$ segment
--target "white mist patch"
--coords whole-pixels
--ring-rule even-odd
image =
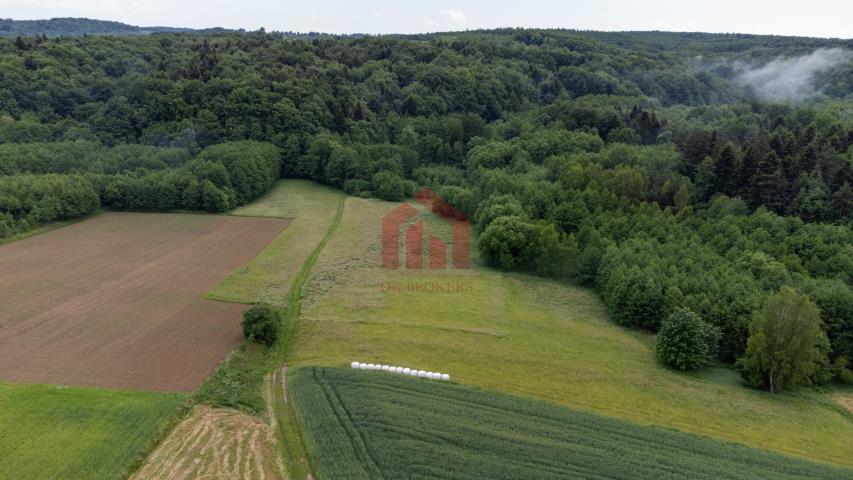
[[[797,57],[778,58],[761,66],[748,65],[738,62],[733,66],[736,72],[735,81],[749,89],[762,100],[779,101],[800,101],[820,93],[814,84],[814,78],[817,73],[825,71],[837,65],[853,60],[853,54],[848,50],[837,48],[819,49],[809,54]]]

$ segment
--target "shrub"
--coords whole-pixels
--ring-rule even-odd
[[[382,171],[375,174],[372,178],[372,190],[378,198],[389,201],[399,201],[403,199],[406,193],[407,187],[401,177],[389,171]]]
[[[697,314],[687,308],[679,307],[664,320],[657,337],[656,352],[658,359],[669,366],[681,370],[693,370],[705,366],[709,360],[709,353],[706,341],[706,326]]]
[[[535,226],[524,218],[517,216],[500,216],[489,224],[479,239],[479,248],[483,256],[489,264],[508,269],[515,268],[525,268],[529,263],[529,244],[535,233]]]
[[[256,304],[244,313],[244,319],[242,323],[244,337],[250,341],[267,345],[272,345],[278,340],[280,323],[280,319],[278,311],[272,306],[264,304]]]

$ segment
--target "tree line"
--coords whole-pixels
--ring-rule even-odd
[[[111,148],[99,148],[83,143],[0,145],[0,169],[14,165],[12,173],[0,177],[0,239],[50,222],[73,219],[90,214],[100,207],[146,211],[193,210],[223,212],[253,200],[267,191],[280,176],[281,158],[278,148],[268,143],[249,141],[235,141],[212,146],[202,150],[193,159],[187,152],[176,149],[128,145]]]
[[[846,41],[752,36],[650,33],[602,34],[570,31],[511,29],[434,35],[295,39],[267,33],[163,34],[141,37],[0,39],[0,176],[0,183],[35,182],[38,175],[56,175],[94,191],[100,205],[121,209],[223,211],[256,198],[280,176],[307,178],[333,185],[355,195],[401,201],[420,187],[431,188],[474,221],[482,258],[496,267],[552,276],[596,288],[619,324],[662,333],[661,338],[700,338],[702,345],[660,345],[660,357],[679,368],[717,361],[740,365],[748,382],[767,387],[769,363],[760,360],[760,316],[778,302],[815,306],[817,330],[809,367],[781,387],[849,378],[845,362],[853,357],[853,194],[853,124],[849,112],[853,85],[841,81],[851,65],[840,65],[815,79],[825,95],[802,105],[758,102],[725,71],[695,65],[696,55],[723,62],[775,58],[820,48],[851,48]],[[22,208],[0,208],[12,231],[60,217]]]

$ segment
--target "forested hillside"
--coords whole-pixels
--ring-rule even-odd
[[[814,367],[799,376],[800,385],[850,379],[845,360],[853,357],[853,49],[852,41],[739,35],[506,30],[434,35],[295,39],[277,33],[163,34],[136,37],[14,38],[0,40],[0,201],[0,236],[54,220],[70,218],[102,206],[143,210],[195,209],[223,212],[263,194],[277,175],[314,179],[358,195],[400,200],[421,187],[432,188],[475,221],[482,258],[497,267],[530,271],[596,287],[620,324],[656,331],[668,315],[684,307],[702,319],[707,355],[729,363],[745,356],[752,318],[784,285],[804,294],[820,308],[821,325]],[[766,386],[766,375],[747,377],[755,386]]]
[[[134,35],[156,33],[172,33],[192,30],[191,29],[167,27],[140,27],[112,21],[96,20],[85,18],[53,18],[48,20],[22,20],[0,19],[0,36],[45,36],[49,37],[87,35]]]

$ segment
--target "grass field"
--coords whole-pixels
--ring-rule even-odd
[[[262,217],[288,218],[293,219],[287,228],[259,255],[245,266],[234,272],[207,294],[206,298],[231,302],[244,303],[264,302],[283,307],[294,280],[307,258],[320,241],[334,218],[336,203],[346,196],[340,191],[311,182],[298,180],[280,181],[267,195],[248,205],[232,211],[231,215]]]
[[[450,373],[457,382],[542,399],[586,411],[651,425],[658,425],[839,465],[853,466],[853,417],[826,395],[806,392],[776,396],[743,387],[734,371],[716,368],[693,376],[664,369],[654,360],[653,336],[617,327],[593,292],[525,275],[505,274],[481,267],[439,274],[381,270],[379,266],[379,237],[381,216],[395,204],[349,197],[346,202],[342,224],[321,255],[306,286],[302,315],[288,360],[291,365],[347,366],[353,360],[397,364]],[[408,292],[407,284],[461,284],[468,285],[462,293]],[[401,284],[402,292],[387,288]]]
[[[459,480],[488,478],[494,480],[533,478],[544,480],[572,478],[623,479],[652,478],[689,479],[845,479],[853,477],[853,471],[804,461],[661,428],[648,427],[583,413],[538,401],[436,381],[404,377],[389,373],[306,367],[291,372],[289,385],[319,479],[329,480],[344,479],[406,478]]]
[[[134,391],[123,391],[57,386],[0,384],[0,479],[16,480],[23,479],[85,479],[90,480],[122,478],[130,472],[131,467],[141,461],[148,450],[170,425],[185,400],[185,395]]]

